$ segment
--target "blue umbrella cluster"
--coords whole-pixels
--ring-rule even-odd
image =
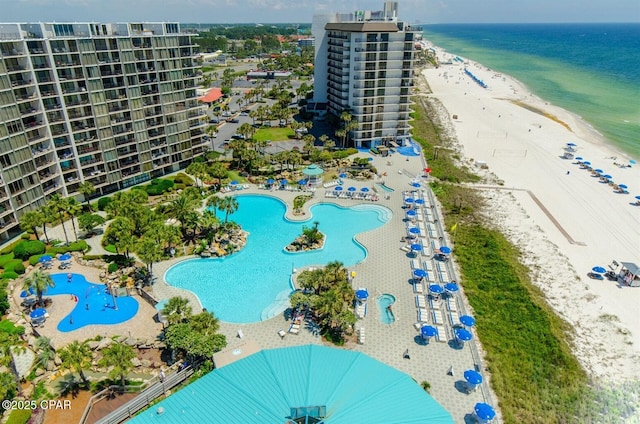
[[[487,84],[476,76],[470,71],[466,68],[465,68],[464,72],[469,76],[477,83],[483,88],[487,88]]]

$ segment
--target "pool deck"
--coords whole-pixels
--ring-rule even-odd
[[[411,258],[399,248],[404,244],[399,241],[406,234],[405,211],[403,207],[403,191],[413,189],[408,183],[426,167],[421,156],[407,157],[395,154],[387,158],[375,157],[373,162],[379,173],[388,174],[381,178],[387,186],[396,190],[389,193],[379,190],[380,201],[374,202],[329,198],[324,197],[325,189],[319,186],[314,197],[305,204],[303,216],[293,216],[291,208],[294,197],[302,193],[279,190],[274,191],[259,189],[255,186],[231,194],[258,194],[275,196],[287,202],[287,219],[309,219],[309,208],[317,203],[328,202],[344,206],[352,206],[363,203],[386,206],[393,211],[392,219],[385,226],[359,235],[355,238],[367,248],[368,256],[364,261],[348,270],[357,272],[353,284],[354,288],[364,287],[368,289],[370,297],[367,316],[357,322],[356,328],[365,328],[366,344],[347,343],[343,348],[365,353],[408,374],[418,382],[427,381],[431,384],[430,394],[451,413],[456,422],[465,423],[477,402],[486,402],[496,406],[495,397],[491,392],[487,383],[490,377],[480,359],[480,347],[474,335],[474,340],[459,348],[451,340],[442,343],[432,340],[427,346],[416,343],[418,333],[413,324],[418,320],[413,288],[409,281],[411,277]],[[221,332],[227,336],[228,346],[233,347],[243,342],[238,336],[238,330],[242,330],[243,338],[253,340],[261,347],[266,349],[307,344],[324,344],[321,338],[302,328],[298,335],[287,333],[283,339],[278,336],[278,330],[287,331],[291,323],[281,315],[266,321],[249,324],[236,324],[221,322]],[[178,295],[185,296],[184,291],[167,285],[163,280],[164,272],[174,264],[186,258],[182,258],[154,265],[154,273],[159,280],[153,287],[156,298],[163,299]],[[396,297],[393,310],[396,320],[392,325],[380,322],[378,308],[374,298],[383,293],[389,293]],[[481,388],[469,394],[462,392],[462,373],[477,366],[486,379]],[[345,179],[344,186],[373,187],[377,181],[360,181]],[[202,307],[192,293],[186,293],[196,313]],[[466,300],[460,292],[460,315],[469,310]],[[450,280],[457,280],[453,262],[448,262]],[[435,223],[437,228],[445,244],[448,237],[440,223]],[[405,359],[402,354],[409,348],[410,359]],[[425,198],[429,195],[427,185],[423,184]],[[453,368],[453,375],[448,374]]]
[[[430,394],[451,413],[456,423],[468,421],[476,402],[485,402],[497,406],[496,398],[490,390],[488,383],[489,375],[481,361],[481,349],[473,328],[474,339],[459,349],[452,341],[440,342],[433,340],[427,345],[417,344],[418,331],[414,327],[417,317],[413,288],[409,281],[411,277],[411,259],[399,248],[404,244],[399,241],[406,233],[405,212],[403,208],[403,190],[411,190],[410,181],[426,167],[422,156],[406,157],[396,153],[389,157],[375,157],[372,162],[380,174],[387,173],[376,181],[358,181],[345,179],[344,186],[375,187],[375,182],[382,182],[396,191],[388,193],[378,189],[380,200],[372,204],[386,206],[394,212],[391,220],[380,228],[358,235],[356,239],[366,247],[368,255],[364,261],[348,269],[357,273],[353,283],[353,288],[366,287],[371,295],[367,316],[357,322],[356,329],[366,328],[366,344],[347,343],[343,348],[364,353],[408,374],[418,382],[428,381],[431,385]],[[74,340],[83,340],[99,334],[110,335],[131,333],[134,337],[154,339],[161,330],[161,326],[154,321],[155,309],[138,297],[140,310],[136,317],[122,324],[105,326],[90,326],[68,333],[60,333],[55,330],[58,320],[67,315],[73,306],[72,302],[55,302],[50,312],[52,324],[47,323],[42,331],[58,345],[64,345]],[[278,334],[279,330],[288,331],[291,322],[280,315],[266,321],[249,324],[234,324],[221,322],[220,331],[227,336],[228,347],[234,347],[245,341],[238,338],[238,330],[242,330],[244,339],[251,339],[264,349],[307,344],[324,344],[321,338],[302,328],[298,335],[287,333],[283,339]],[[302,193],[279,190],[273,191],[260,189],[253,185],[249,188],[232,194],[259,194],[276,196],[287,203],[287,218],[294,220],[305,220],[309,218],[309,207],[317,203],[326,202],[347,206],[373,202],[346,199],[324,198],[324,187],[318,188],[314,197],[304,205],[304,215],[294,216],[291,209],[293,198]],[[194,313],[200,312],[202,308],[198,299],[193,293],[167,285],[163,278],[166,270],[176,263],[191,257],[182,257],[153,265],[153,270],[157,280],[153,287],[153,296],[159,300],[182,295],[190,300]],[[392,324],[380,323],[375,297],[387,292],[397,298],[392,310],[397,320]],[[461,391],[463,371],[476,367],[484,375],[485,381],[477,391],[468,394]],[[83,273],[89,281],[98,282],[99,270],[80,266],[75,263],[69,272]],[[470,310],[462,291],[459,295],[459,316]],[[451,245],[440,221],[435,226],[443,244]],[[439,215],[439,206],[432,196],[427,185],[423,184],[423,195],[435,204],[435,210]],[[458,280],[453,260],[447,263],[450,280]],[[58,227],[49,230],[50,237],[63,237],[56,234]],[[404,359],[403,354],[408,348],[411,359]],[[359,156],[370,157],[362,152]],[[96,246],[95,254],[101,249]]]

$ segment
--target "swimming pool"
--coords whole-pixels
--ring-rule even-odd
[[[400,147],[399,147],[395,150],[400,154],[404,156],[413,156],[411,157],[419,156],[420,154],[421,149],[419,145],[415,142],[412,140],[408,140],[410,141],[405,141],[404,145]]]
[[[396,299],[393,295],[389,294],[381,294],[377,299],[378,304],[380,313],[380,321],[385,324],[391,324],[395,322],[395,316],[392,310],[392,305],[395,303]]]
[[[82,274],[72,274],[71,283],[68,282],[68,274],[64,273],[50,275],[56,286],[45,289],[45,295],[50,296],[56,296],[53,302],[68,302],[75,303],[74,309],[58,323],[57,329],[62,332],[70,332],[88,325],[100,324],[109,325],[123,323],[136,315],[139,305],[135,299],[129,296],[116,297],[117,310],[114,306],[112,296],[106,292],[105,284],[96,284],[88,282]]]
[[[292,290],[291,279],[292,270],[310,265],[321,265],[335,260],[340,261],[346,266],[353,266],[366,258],[366,249],[353,239],[356,234],[372,230],[385,224],[392,216],[391,210],[383,206],[371,204],[363,204],[347,208],[328,203],[315,204],[310,210],[310,218],[304,222],[292,222],[285,218],[285,204],[277,198],[261,195],[241,195],[237,197],[239,205],[238,211],[230,218],[240,224],[249,234],[246,246],[239,252],[224,258],[202,258],[183,261],[170,268],[163,277],[170,285],[195,292],[203,306],[223,321],[237,323],[249,323],[270,319],[285,310],[289,305],[288,298]],[[291,253],[284,251],[285,246],[301,234],[302,226],[312,226],[315,221],[319,221],[319,230],[327,236],[323,249],[313,251]]]
[[[381,188],[380,189],[386,192],[393,192],[394,190],[394,189],[389,187],[382,183],[376,183],[377,186]]]

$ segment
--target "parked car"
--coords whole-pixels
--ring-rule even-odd
[[[240,113],[240,116],[245,116],[243,117],[249,116],[249,113],[248,112],[244,112],[244,111]]]
[[[228,121],[226,122],[233,123],[239,123],[239,120],[236,118],[231,118],[226,120]]]
[[[235,134],[230,138],[235,139],[244,139],[244,135],[240,134]]]

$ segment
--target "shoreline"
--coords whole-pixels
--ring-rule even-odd
[[[419,95],[440,103],[440,119],[452,139],[464,165],[475,168],[477,162],[487,163],[489,170],[476,169],[485,181],[478,184],[487,202],[487,215],[523,253],[523,262],[531,271],[532,282],[544,292],[548,303],[574,330],[569,342],[577,358],[592,378],[608,381],[640,380],[640,334],[636,310],[640,300],[640,289],[591,280],[586,275],[593,266],[608,266],[613,260],[638,263],[638,241],[640,237],[640,208],[629,204],[640,191],[640,170],[637,165],[631,168],[614,168],[612,162],[628,163],[630,156],[617,150],[593,127],[577,115],[549,103],[533,94],[517,80],[469,60],[464,64],[445,65],[421,71],[432,93],[420,91]],[[569,160],[559,158],[567,141],[578,144],[577,155],[590,160],[595,168],[601,168],[613,175],[616,182],[629,184],[630,195],[617,194]],[[463,72],[465,65],[489,87],[484,89]],[[437,47],[438,59],[454,56]],[[485,186],[494,183],[496,178],[502,183],[493,188]]]

